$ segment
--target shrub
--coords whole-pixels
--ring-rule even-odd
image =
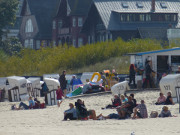
[[[39,50],[23,49],[18,56],[14,55],[8,58],[8,60],[4,61],[0,60],[0,65],[1,63],[0,70],[0,76],[19,75],[41,75],[47,73],[53,73],[58,71],[61,69],[65,69],[69,70],[76,69],[86,66],[94,64],[100,62],[102,62],[109,59],[109,58],[122,56],[128,53],[155,50],[162,49],[160,42],[161,41],[146,39],[134,39],[126,42],[121,39],[116,39],[118,40],[114,41],[99,42],[95,44],[86,45],[79,48],[76,48],[72,46],[68,47],[67,45],[50,48],[42,48]]]

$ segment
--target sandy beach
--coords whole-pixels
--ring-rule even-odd
[[[61,135],[115,135],[119,134],[124,135],[129,135],[133,132],[135,132],[135,135],[180,135],[179,121],[180,123],[179,106],[178,104],[169,107],[173,115],[177,115],[179,117],[165,118],[154,118],[131,120],[133,119],[123,120],[99,120],[95,121],[91,120],[85,121],[63,121],[63,114],[64,110],[68,109],[68,104],[73,103],[78,99],[77,98],[73,99],[67,99],[62,103],[60,109],[56,106],[49,106],[45,109],[33,110],[26,110],[12,111],[10,108],[13,103],[9,102],[0,102],[0,135]],[[84,101],[87,108],[96,110],[97,115],[98,114],[102,113],[103,115],[107,115],[111,113],[116,113],[116,110],[109,109],[101,110],[101,107],[105,107],[107,105],[111,103],[112,94],[106,94],[104,95],[100,95],[85,97],[80,98]],[[156,101],[160,91],[142,91],[140,92],[135,92],[135,97],[139,103],[141,99],[144,99],[146,103],[148,111],[148,116],[151,111],[157,111],[160,113],[162,106],[158,106],[154,105]],[[18,105],[20,103],[14,103]]]

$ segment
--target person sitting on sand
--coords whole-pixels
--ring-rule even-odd
[[[166,102],[165,100],[165,105],[174,105],[173,98],[172,100],[171,92],[168,92],[167,95]]]
[[[75,109],[73,104],[71,103],[69,103],[69,105],[70,109],[66,110],[64,113],[64,120],[68,120],[66,119],[72,120],[76,120],[77,118],[77,116],[76,109]]]
[[[63,93],[62,89],[60,87],[59,85],[58,88],[56,91],[57,99],[57,104],[59,108],[62,102],[62,97],[64,96]]]
[[[29,100],[29,106],[22,102],[21,101],[18,108],[15,107],[17,106],[13,106],[12,109],[19,110],[20,110],[22,106],[25,110],[30,109],[32,109],[35,105],[35,103],[33,99],[32,100],[32,96],[30,96],[28,100]]]
[[[141,100],[141,104],[137,105],[134,109],[134,114],[133,118],[135,119],[136,118],[148,118],[148,115],[146,105],[144,104],[144,100]]]
[[[120,118],[127,118],[125,117],[133,113],[134,103],[132,102],[132,98],[130,95],[128,98],[128,102],[123,105],[122,105],[119,107],[117,107],[118,114],[120,115]]]
[[[156,103],[154,104],[159,105],[164,105],[166,100],[166,98],[162,92],[160,92],[160,97],[158,98]]]
[[[112,103],[112,105],[108,105],[104,108],[101,109],[108,109],[108,108],[112,109],[121,105],[121,101],[118,95],[114,95],[114,99],[111,99]]]
[[[171,112],[169,111],[167,106],[164,106],[162,109],[161,114],[160,112],[159,117],[164,117],[162,118],[167,117],[172,117]]]
[[[96,114],[95,110],[87,110],[86,106],[84,105],[84,101],[83,101],[80,99],[78,99],[76,103],[75,101],[75,104],[77,112],[78,117],[83,119],[88,117],[89,115],[89,119],[91,119],[96,120],[97,118],[96,119]]]
[[[128,99],[123,95],[120,96],[121,102],[122,104],[126,104],[124,103],[128,102]]]
[[[135,98],[134,99],[134,94],[132,92],[130,95],[132,98],[133,104],[134,102],[134,107],[138,106],[137,105],[137,102]]]

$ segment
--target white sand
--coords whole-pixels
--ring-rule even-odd
[[[136,135],[180,135],[180,131],[179,122],[180,124],[179,105],[169,106],[169,107],[173,115],[177,115],[179,117],[167,118],[157,118],[153,119],[153,118],[133,120],[130,119],[126,120],[107,120],[95,121],[91,120],[85,121],[62,121],[63,115],[64,110],[68,109],[68,103],[73,103],[78,99],[66,99],[62,104],[60,108],[56,106],[49,106],[45,109],[33,110],[27,110],[13,111],[9,109],[13,103],[5,102],[0,102],[0,135],[115,135],[119,134],[124,135],[130,135],[134,131]],[[103,115],[107,115],[111,113],[115,113],[117,110],[101,110],[101,107],[105,107],[107,105],[111,103],[111,97],[112,99],[111,93],[107,95],[86,97],[80,98],[85,101],[85,104],[88,109],[95,109],[98,114],[102,113]],[[162,107],[163,106],[155,106],[156,98],[159,94],[158,90],[157,91],[139,92],[135,94],[138,104],[140,99],[144,99],[148,108],[149,115],[151,111],[156,111],[160,112]]]

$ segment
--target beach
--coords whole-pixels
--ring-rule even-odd
[[[0,102],[0,135],[115,135],[119,134],[124,135],[130,135],[133,131],[137,135],[180,135],[179,121],[180,122],[179,108],[179,104],[171,105],[173,106],[168,106],[172,114],[178,117],[164,118],[156,118],[138,119],[134,120],[130,119],[124,120],[97,120],[79,121],[81,120],[75,121],[63,121],[63,114],[64,110],[68,109],[68,103],[74,103],[78,98],[74,98],[72,99],[65,99],[59,109],[56,105],[54,106],[47,106],[47,108],[43,109],[22,110],[16,111],[11,110],[11,105],[15,104],[17,105],[20,103],[4,102]],[[86,107],[89,109],[94,109],[97,115],[102,113],[103,115],[107,115],[111,113],[116,113],[116,110],[112,109],[108,109],[102,110],[101,108],[111,103],[112,94],[103,94],[103,95],[99,95],[83,97],[79,97],[85,102]],[[148,114],[149,116],[151,111],[158,111],[159,114],[163,106],[158,106],[154,105],[159,95],[159,91],[155,90],[142,91],[134,92],[138,104],[142,98],[145,102],[148,110]],[[129,92],[126,94],[128,95],[131,93]]]

